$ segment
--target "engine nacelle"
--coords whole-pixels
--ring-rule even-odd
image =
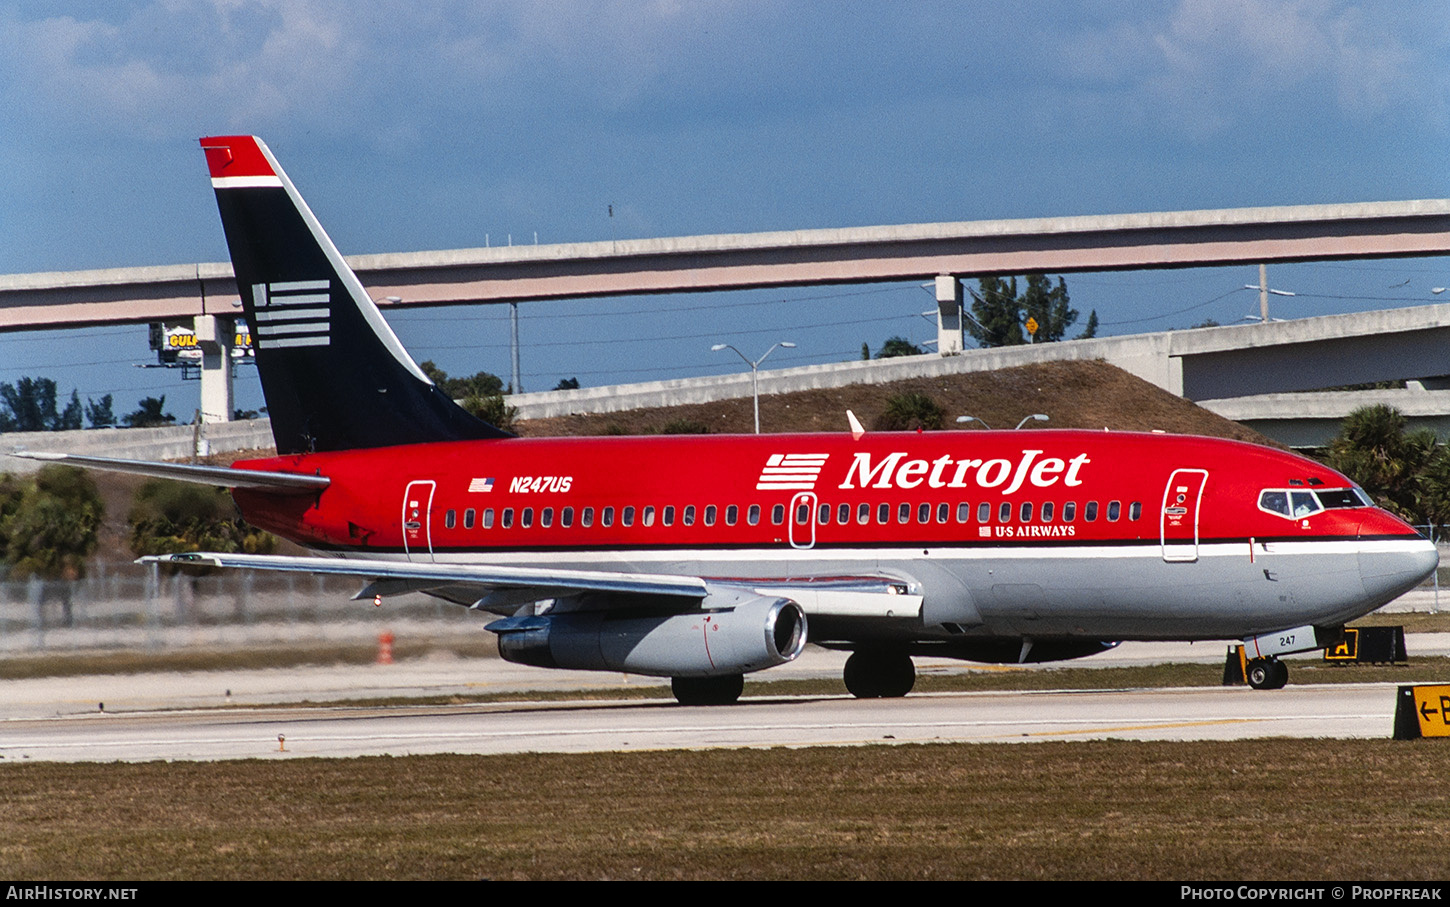
[[[699,677],[749,673],[795,660],[805,646],[807,631],[806,616],[797,602],[749,593],[713,593],[702,602],[703,610],[684,614],[643,616],[633,609],[577,611],[548,615],[514,617],[492,623],[486,628],[498,634],[499,653],[505,660],[532,666],[588,670],[606,670],[667,677]],[[728,607],[719,607],[728,600],[739,598]]]

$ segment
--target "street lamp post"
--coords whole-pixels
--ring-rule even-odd
[[[760,434],[760,425],[758,395],[758,367],[777,347],[788,348],[794,348],[798,346],[793,342],[782,341],[776,343],[757,359],[753,361],[731,344],[716,344],[711,347],[711,351],[719,351],[729,349],[735,352],[750,366],[752,373],[752,386],[754,410],[754,430],[755,434]]]
[[[1037,414],[1032,414],[1024,418],[1017,424],[1016,429],[1020,429],[1029,421],[1049,421],[1049,416],[1039,413]]]
[[[956,423],[961,424],[966,424],[972,422],[977,422],[990,431],[990,426],[985,421],[973,416],[967,415],[956,417]]]

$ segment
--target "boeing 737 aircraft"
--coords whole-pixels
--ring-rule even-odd
[[[1020,664],[1086,656],[1128,640],[1243,640],[1250,655],[1250,684],[1275,689],[1288,679],[1280,655],[1322,647],[1348,622],[1412,589],[1437,567],[1435,547],[1333,470],[1293,454],[1232,441],[1171,435],[1084,431],[865,433],[520,440],[475,418],[444,396],[411,359],[265,144],[252,136],[202,139],[256,355],[279,455],[219,469],[65,456],[76,463],[228,486],[247,521],[333,557],[283,557],[212,553],[169,556],[170,562],[357,576],[366,600],[417,591],[501,616],[489,625],[506,660],[546,667],[608,670],[669,677],[681,703],[726,703],[740,696],[742,675],[793,660],[808,641],[852,652],[844,670],[847,689],[861,697],[905,695],[914,685],[914,654]]]

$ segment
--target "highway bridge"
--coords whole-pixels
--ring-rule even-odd
[[[1450,376],[1450,345],[1446,344],[1450,310],[1442,306],[1052,344],[1025,350],[963,350],[961,279],[982,276],[1450,254],[1450,200],[1430,200],[925,224],[370,255],[349,258],[367,288],[383,305],[435,306],[819,284],[935,280],[938,309],[938,364],[918,362],[913,367],[953,370],[978,367],[967,363],[1016,363],[1020,358],[1101,357],[1180,395],[1199,401],[1401,378]],[[0,276],[0,331],[192,319],[203,354],[202,409],[210,421],[226,421],[232,411],[228,358],[237,293],[229,264],[206,264]],[[540,407],[591,405],[612,408],[643,393],[644,386],[582,391],[567,404],[538,394]],[[834,381],[850,372],[846,365],[776,371],[765,382]],[[695,388],[690,393],[722,392],[740,379],[726,378],[652,384]]]

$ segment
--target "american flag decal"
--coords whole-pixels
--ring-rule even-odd
[[[488,477],[484,478],[476,477],[471,480],[468,490],[471,493],[492,492],[494,484],[494,477]]]
[[[825,454],[773,454],[768,458],[766,466],[762,470],[756,486],[756,490],[789,490],[794,489],[813,490],[820,473],[829,455]]]
[[[329,346],[330,308],[329,280],[309,280],[253,284],[252,292],[255,317],[254,336],[261,348]]]

